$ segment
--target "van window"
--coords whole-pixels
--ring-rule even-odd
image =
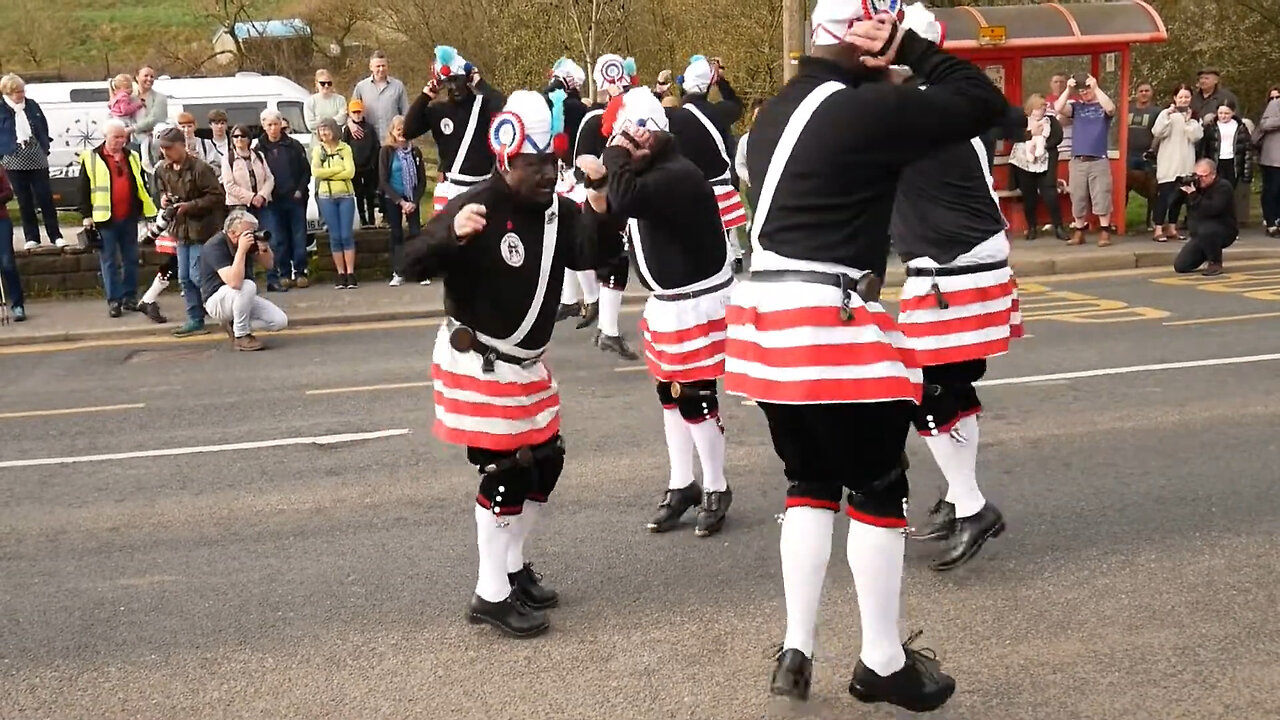
[[[110,97],[110,90],[105,88],[98,89],[74,89],[70,91],[69,96],[70,102],[100,102],[105,103],[109,101]]]
[[[277,103],[277,109],[288,122],[293,134],[307,133],[303,109],[303,103],[294,101],[282,101]]]
[[[198,129],[207,130],[209,126],[207,117],[209,112],[220,108],[228,115],[229,127],[233,127],[241,124],[255,127],[259,125],[261,112],[266,109],[266,103],[240,102],[230,102],[232,103],[182,104],[182,111],[189,112],[195,117]]]

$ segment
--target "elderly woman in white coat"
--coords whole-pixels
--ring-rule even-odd
[[[66,243],[60,231],[56,208],[49,181],[49,157],[51,141],[48,120],[38,102],[25,96],[26,85],[22,78],[14,74],[8,74],[0,78],[0,164],[7,172],[19,205],[26,250],[38,249],[40,242],[37,209],[41,215],[49,241],[60,247],[65,247]]]
[[[1159,242],[1166,242],[1171,239],[1178,239],[1176,220],[1184,200],[1179,181],[1193,175],[1197,154],[1196,147],[1203,136],[1204,128],[1200,121],[1192,116],[1191,105],[1191,89],[1185,85],[1180,85],[1174,94],[1174,102],[1158,115],[1151,130],[1156,144],[1156,168],[1157,194],[1153,215],[1153,222],[1156,226],[1152,240]]]

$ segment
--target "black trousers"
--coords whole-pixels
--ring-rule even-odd
[[[960,419],[981,412],[982,406],[973,384],[985,375],[987,364],[985,359],[923,367],[924,391],[922,401],[918,407],[913,422],[919,434],[923,436],[932,436],[948,433]]]
[[[403,276],[403,252],[405,237],[404,224],[408,224],[408,238],[412,239],[418,236],[421,230],[421,206],[416,206],[413,212],[405,215],[398,201],[387,198],[383,208],[383,213],[389,228],[389,248],[392,273]]]
[[[563,470],[564,456],[563,451],[553,451],[535,459],[530,465],[517,464],[486,474],[483,469],[489,464],[507,461],[517,454],[509,451],[495,451],[477,447],[467,447],[467,461],[480,468],[481,477],[476,502],[486,509],[498,508],[495,514],[506,515],[519,514],[526,500],[546,503]],[[560,444],[561,438],[559,434],[530,449],[536,454]]]
[[[1206,262],[1221,264],[1222,260],[1223,249],[1234,243],[1235,237],[1228,238],[1218,233],[1194,233],[1179,252],[1174,261],[1175,272],[1182,273],[1190,273],[1196,271]]]
[[[916,406],[908,400],[876,403],[852,403],[799,405],[759,403],[767,419],[774,448],[784,465],[784,473],[789,485],[786,495],[786,506],[808,506],[838,511],[842,494],[847,489],[848,515],[857,521],[882,527],[905,527],[905,503],[909,488],[903,462],[906,439]]]
[[[1153,223],[1157,225],[1175,223],[1186,201],[1186,194],[1182,192],[1177,182],[1171,182],[1159,183],[1157,187],[1157,194],[1153,212]]]
[[[1274,227],[1280,224],[1280,167],[1266,166],[1260,166],[1262,183],[1261,206],[1264,222],[1267,227]]]
[[[372,225],[375,219],[375,210],[378,206],[378,168],[372,168],[358,169],[353,179],[353,185],[358,215],[362,225]]]
[[[1054,228],[1062,226],[1061,210],[1054,175],[1048,171],[1035,173],[1013,166],[1014,182],[1022,197],[1024,216],[1028,231],[1039,227],[1038,214],[1039,206],[1042,201],[1045,205]]]

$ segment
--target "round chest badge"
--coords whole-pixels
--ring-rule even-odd
[[[523,263],[525,259],[525,253],[522,241],[515,233],[508,233],[502,237],[500,245],[500,251],[505,262],[513,267],[520,267]]]
[[[448,135],[452,133],[454,129],[454,125],[451,119],[447,118],[443,118],[440,123],[440,129],[443,134]]]

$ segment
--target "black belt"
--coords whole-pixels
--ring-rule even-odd
[[[725,280],[712,286],[692,291],[675,293],[663,293],[655,292],[651,296],[660,301],[675,301],[688,300],[704,296],[725,289],[732,285],[734,278],[731,276]]]
[[[1073,159],[1084,161],[1095,161],[1105,159],[1101,156],[1081,155],[1076,155]]]
[[[847,274],[815,271],[785,270],[752,271],[749,276],[752,281],[769,282],[801,282],[826,285],[841,289],[841,317],[846,322],[852,320],[853,314],[849,302],[849,293],[854,292],[865,302],[879,302],[883,282],[881,278],[871,273],[866,273],[857,279]]]
[[[910,277],[917,277],[921,276],[928,277],[956,276],[980,273],[1008,267],[1008,259],[969,265],[937,267],[920,267],[906,266],[906,275]]]
[[[517,467],[531,467],[535,461],[558,455],[563,456],[565,452],[565,445],[562,436],[557,436],[554,443],[544,443],[536,447],[524,446],[519,448],[509,457],[478,467],[478,472],[482,475],[508,470]]]
[[[450,331],[449,340],[451,347],[458,352],[476,352],[482,356],[482,371],[486,373],[493,373],[497,361],[524,367],[540,361],[541,353],[532,358],[519,357],[502,352],[482,342],[473,330],[463,325],[459,325]]]

